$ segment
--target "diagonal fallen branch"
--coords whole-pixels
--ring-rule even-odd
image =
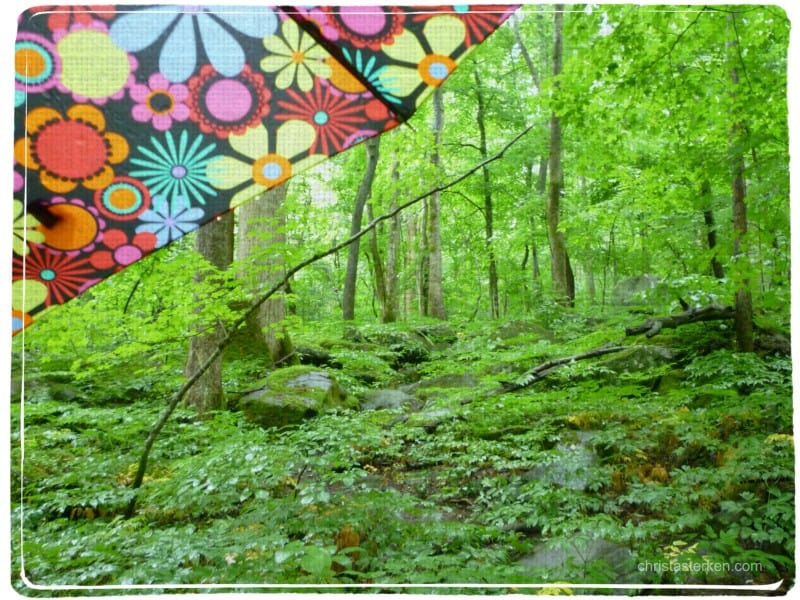
[[[215,350],[197,370],[172,397],[167,406],[147,437],[135,478],[130,486],[135,490],[141,487],[146,470],[150,452],[157,437],[171,415],[191,388],[219,357],[233,339],[236,332],[259,307],[284,287],[295,274],[312,264],[343,249],[373,230],[378,224],[391,218],[435,193],[444,191],[456,185],[487,165],[502,158],[508,150],[534,128],[530,125],[507,143],[499,152],[476,165],[447,183],[437,186],[422,194],[398,206],[393,210],[374,219],[362,229],[345,240],[325,250],[314,254],[286,271],[283,277],[261,296],[230,326],[228,331]],[[126,517],[130,518],[135,514],[136,498],[135,492],[126,509]]]
[[[511,382],[505,381],[501,382],[501,388],[498,393],[505,393],[519,390],[529,386],[541,380],[557,368],[577,361],[617,352],[630,348],[630,344],[621,346],[601,347],[579,354],[550,360],[541,364],[526,372],[515,381]]]
[[[626,328],[626,336],[638,335],[643,333],[649,338],[653,337],[659,333],[663,328],[676,328],[681,325],[703,321],[722,320],[730,319],[734,317],[734,309],[730,306],[725,306],[715,303],[709,305],[701,308],[690,308],[681,313],[650,319],[641,324]]]

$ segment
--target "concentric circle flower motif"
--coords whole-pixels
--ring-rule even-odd
[[[36,229],[40,224],[38,220],[32,215],[26,213],[24,203],[17,199],[13,199],[14,218],[13,227],[13,253],[20,255],[25,255],[29,253],[28,243],[42,243],[45,238],[44,234]]]
[[[210,65],[204,65],[198,75],[189,79],[188,88],[190,93],[187,102],[191,120],[197,122],[203,133],[213,133],[222,140],[232,134],[241,134],[248,128],[258,125],[270,110],[269,101],[272,94],[265,84],[263,75],[253,72],[249,65],[245,65],[240,74],[234,78],[222,76]]]
[[[111,26],[111,35],[116,44],[130,52],[139,52],[164,39],[159,55],[159,70],[170,82],[184,82],[195,72],[200,46],[216,71],[227,77],[233,77],[239,74],[245,64],[245,51],[231,32],[235,31],[246,36],[260,39],[273,34],[277,27],[277,18],[270,8],[260,6],[258,11],[243,11],[216,6],[173,5],[161,7],[159,11],[143,10],[131,12],[118,18]],[[201,36],[198,43],[196,32]]]
[[[313,37],[306,32],[301,30],[295,21],[287,18],[281,25],[281,35],[273,35],[263,40],[264,46],[268,53],[260,62],[261,69],[268,73],[276,73],[275,86],[280,89],[285,89],[291,86],[296,82],[298,88],[303,91],[308,91],[312,88],[314,77],[328,78],[331,73],[331,67],[324,61],[330,55],[323,47],[317,44]]]
[[[243,160],[233,156],[223,156],[208,164],[208,174],[215,188],[225,190],[240,188],[232,198],[230,207],[233,208],[284,182],[295,173],[304,170],[325,159],[324,155],[308,155],[309,149],[313,146],[316,136],[315,127],[303,121],[291,120],[282,124],[273,135],[263,126],[251,129],[241,136],[233,135],[229,140],[231,147],[248,160]]]
[[[191,139],[188,132],[184,130],[176,141],[171,131],[166,132],[163,143],[155,137],[151,137],[149,146],[138,146],[136,155],[129,161],[138,168],[128,171],[131,176],[140,180],[146,185],[152,196],[162,196],[169,200],[178,196],[186,197],[191,203],[204,205],[207,199],[216,197],[219,193],[212,187],[207,171],[208,164],[215,159],[216,143],[206,144],[202,135]]]
[[[151,206],[151,194],[145,185],[139,180],[125,176],[119,176],[114,179],[108,187],[96,191],[94,197],[95,206],[105,216],[116,221],[129,221],[137,218]]]
[[[68,199],[64,197],[57,196],[43,203],[47,208],[47,212],[55,218],[51,225],[40,224],[38,229],[44,236],[43,244],[51,250],[75,256],[81,253],[92,251],[97,243],[102,239],[102,233],[106,225],[99,212],[94,206],[87,206],[85,202],[78,198]]]
[[[15,309],[27,312],[43,303],[48,306],[52,304],[62,304],[69,299],[78,295],[95,281],[96,273],[88,259],[50,252],[43,246],[31,245],[29,254],[23,258],[14,256],[13,265],[13,280],[26,282],[24,306],[14,306]]]
[[[397,7],[387,6],[371,6],[353,5],[336,7],[321,7],[328,18],[328,24],[338,31],[340,38],[348,41],[358,48],[368,48],[375,51],[380,50],[383,44],[391,44],[396,36],[402,33],[406,15]]]
[[[331,155],[341,151],[345,139],[364,125],[367,121],[364,102],[354,102],[342,96],[336,96],[327,88],[317,84],[312,91],[306,94],[301,94],[293,90],[287,90],[288,100],[280,100],[278,104],[282,110],[276,117],[281,120],[300,120],[309,123],[316,131],[316,140],[309,150],[313,153]]]
[[[414,34],[407,30],[394,39],[394,44],[383,45],[383,52],[399,63],[389,65],[380,75],[380,82],[394,95],[401,98],[411,95],[422,85],[439,86],[456,67],[456,62],[449,56],[465,41],[465,24],[458,18],[451,15],[443,15],[430,18],[423,27],[423,34],[432,51],[428,52]]]
[[[88,24],[74,23],[68,30],[54,32],[54,40],[62,62],[61,72],[58,82],[58,89],[64,93],[71,94],[76,102],[91,102],[102,105],[111,99],[118,100],[124,97],[126,86],[134,80],[133,74],[138,65],[137,60],[115,44],[110,37],[107,24],[93,19]]]
[[[64,116],[54,108],[44,107],[34,109],[26,116],[26,130],[29,135],[16,141],[14,149],[15,159],[29,170],[38,171],[42,186],[55,193],[68,193],[80,185],[91,190],[101,189],[110,184],[114,177],[113,166],[127,159],[129,148],[126,139],[117,133],[106,131],[106,119],[101,111],[91,105],[72,105]]]
[[[465,45],[468,48],[483,40],[508,18],[514,7],[510,5],[482,5],[474,8],[469,5],[454,5],[451,13],[465,23],[466,31]],[[413,21],[424,21],[430,19],[430,13],[421,12],[411,17]]]
[[[109,229],[104,232],[103,243],[108,250],[98,250],[91,254],[88,259],[92,266],[98,269],[110,269],[119,270],[139,260],[150,253],[156,248],[157,238],[152,232],[135,233],[130,239],[128,232],[118,229]]]
[[[153,234],[157,237],[156,248],[162,247],[172,241],[176,240],[189,232],[197,229],[204,216],[203,208],[191,207],[187,199],[183,196],[177,196],[169,200],[158,195],[153,201],[152,208],[141,215],[139,219],[143,224],[136,227],[136,233],[148,232]]]
[[[190,111],[185,102],[189,95],[187,86],[180,83],[171,83],[160,73],[156,72],[150,75],[146,85],[138,83],[131,86],[129,93],[131,98],[136,103],[132,109],[132,117],[138,122],[145,123],[150,122],[157,131],[165,131],[171,128],[174,121],[184,121],[189,118]]]
[[[15,82],[15,106],[21,106],[24,102],[27,94],[32,94],[44,92],[56,86],[62,69],[60,56],[54,45],[48,40],[37,34],[22,31],[17,37],[15,45],[14,60]]]

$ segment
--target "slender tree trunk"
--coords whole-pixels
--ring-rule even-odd
[[[286,242],[284,230],[286,221],[283,207],[287,191],[287,185],[281,185],[265,192],[260,198],[244,204],[237,209],[239,218],[238,241],[238,256],[245,269],[240,276],[249,279],[248,284],[254,294],[267,287],[284,275],[285,266],[283,246]],[[286,303],[284,294],[277,294],[260,306],[258,311],[254,312],[247,321],[246,330],[242,335],[256,344],[263,343],[271,365],[285,366],[297,362],[290,336],[283,323],[286,316]]]
[[[730,144],[732,160],[731,168],[732,176],[733,251],[734,265],[741,264],[739,268],[747,270],[746,262],[747,258],[742,247],[748,228],[746,198],[746,187],[744,174],[745,166],[743,155],[740,145],[744,130],[744,123],[737,119],[732,126]],[[743,276],[735,293],[735,307],[734,328],[736,333],[737,349],[741,352],[752,352],[754,348],[754,334],[752,296],[749,277]],[[739,76],[736,67],[732,66],[730,73],[732,85],[732,96],[735,103],[739,82]],[[734,13],[727,16],[732,24],[737,15]],[[737,45],[734,40],[728,46],[731,51]],[[736,52],[730,52],[732,63],[736,58]]]
[[[196,250],[217,269],[222,270],[229,268],[233,258],[234,219],[232,210],[220,218],[200,228],[196,233],[195,244]],[[185,403],[193,407],[201,414],[226,407],[225,396],[222,384],[222,358],[220,355],[211,365],[188,392],[184,399]],[[206,331],[190,337],[188,354],[184,369],[185,376],[190,378],[212,355],[225,335],[222,324],[214,324]],[[202,281],[203,275],[199,274],[194,277],[198,282]],[[197,298],[198,303],[204,302],[204,298]]]
[[[553,112],[550,121],[550,146],[547,212],[547,221],[551,255],[551,269],[553,294],[557,302],[564,305],[571,305],[574,299],[574,292],[570,294],[568,258],[563,233],[559,231],[561,194],[563,189],[563,176],[561,162],[561,148],[562,138],[560,118]],[[557,3],[554,14],[553,75],[555,79],[561,74],[562,64],[562,47],[563,5]],[[558,89],[558,79],[554,85]]]
[[[398,260],[400,251],[401,231],[400,215],[396,215],[389,221],[389,231],[386,266],[386,303],[383,308],[382,319],[383,323],[395,322],[399,315],[399,292],[398,288],[399,278]],[[399,194],[399,160],[395,157],[392,169],[393,192],[390,211],[394,210],[398,202]]]
[[[371,189],[379,156],[379,142],[380,136],[375,136],[364,142],[367,157],[366,168],[356,195],[351,224],[351,235],[355,235],[361,229],[364,207],[371,195]],[[360,247],[359,241],[357,240],[348,248],[348,258],[346,270],[342,304],[343,308],[343,321],[355,320],[355,303],[358,263]]]
[[[383,259],[380,250],[378,238],[378,228],[374,228],[370,233],[368,240],[369,255],[371,256],[371,261],[375,292],[381,312],[381,322],[385,322],[383,318],[385,314],[388,294],[386,272]],[[368,202],[366,206],[368,222],[372,222],[374,218],[374,213],[372,203]]]
[[[494,233],[494,211],[490,177],[488,166],[482,168],[484,204],[483,209],[485,224],[485,243],[487,254],[490,309],[491,319],[497,319],[500,315],[497,266],[493,243]],[[479,131],[479,144],[482,161],[487,159],[488,155],[485,122],[485,102],[479,73],[476,69],[474,73],[477,108],[476,118]]]
[[[701,185],[701,197],[703,201],[703,215],[706,232],[708,248],[712,253],[710,264],[712,275],[718,279],[724,279],[725,276],[723,267],[717,258],[716,251],[717,242],[716,229],[716,224],[711,201],[711,186],[709,180],[705,179]]]
[[[428,269],[427,292],[427,316],[439,319],[446,319],[446,313],[443,290],[443,278],[441,236],[441,213],[440,209],[441,201],[441,193],[437,192],[429,197],[427,216]],[[434,119],[433,127],[434,133],[434,148],[431,161],[437,169],[436,179],[438,183],[440,172],[440,153],[442,132],[444,123],[444,109],[441,89],[437,88],[433,95]]]

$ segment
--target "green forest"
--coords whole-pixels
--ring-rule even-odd
[[[795,578],[795,503],[790,304],[789,120],[786,103],[790,20],[781,7],[764,5],[665,6],[577,4],[524,6],[472,53],[406,124],[324,162],[113,276],[66,304],[47,311],[11,343],[11,583],[14,591],[33,597],[209,592],[267,592],[480,594],[733,594],[752,586],[762,594],[786,594]]]

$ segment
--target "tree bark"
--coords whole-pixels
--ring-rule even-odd
[[[713,276],[718,279],[724,279],[725,276],[723,267],[717,258],[716,251],[717,242],[716,229],[716,224],[711,199],[711,185],[708,179],[704,179],[701,185],[701,196],[703,203],[703,212],[704,222],[706,229],[706,235],[708,247],[712,254],[710,265],[711,271]]]
[[[638,335],[644,333],[649,338],[655,336],[664,328],[674,328],[686,324],[704,321],[722,320],[731,319],[735,314],[733,309],[729,306],[724,306],[716,304],[712,304],[705,307],[697,309],[691,308],[681,313],[666,316],[653,319],[649,319],[644,323],[639,325],[626,328],[626,336]]]
[[[742,150],[740,149],[741,141],[745,128],[743,122],[736,120],[732,126],[730,140],[732,183],[733,243],[733,264],[746,270],[748,266],[741,267],[747,260],[742,247],[743,241],[748,229],[746,198],[746,187],[744,175],[745,166]],[[743,276],[735,293],[735,311],[734,328],[736,333],[737,349],[741,352],[754,352],[754,334],[752,296],[749,277]],[[738,72],[734,64],[729,72],[732,85],[732,96],[735,103],[739,81]],[[737,53],[730,50],[737,46],[735,39],[728,46],[733,61]],[[736,12],[728,16],[731,24],[736,17]]]
[[[427,316],[439,319],[446,319],[446,312],[444,300],[441,237],[441,195],[438,191],[428,199],[427,222],[428,273],[427,286]],[[444,112],[441,88],[437,88],[433,95],[434,120],[433,124],[434,138],[434,147],[431,161],[437,170],[436,179],[440,181],[440,151],[442,140],[442,133],[444,122]]]
[[[247,267],[239,276],[249,279],[250,292],[255,294],[283,276],[285,268],[283,246],[287,242],[284,231],[285,217],[283,209],[287,191],[286,184],[266,191],[260,198],[239,206],[238,259]],[[283,323],[286,316],[286,302],[283,294],[279,294],[264,303],[248,319],[243,337],[254,341],[254,350],[262,343],[272,365],[286,366],[297,362],[290,336]]]
[[[380,136],[375,136],[364,142],[367,158],[365,172],[356,194],[352,216],[350,232],[352,236],[361,229],[364,207],[371,195],[371,190],[379,155],[379,142]],[[360,247],[358,240],[348,247],[348,254],[342,303],[343,320],[352,321],[355,317],[355,303],[358,263]]]
[[[563,178],[561,162],[561,150],[562,138],[560,117],[554,111],[550,120],[550,147],[547,210],[547,221],[551,255],[551,269],[553,296],[558,303],[568,306],[574,302],[574,292],[570,294],[569,271],[565,241],[563,234],[559,229],[561,204],[560,204],[563,187]],[[557,3],[554,14],[553,53],[553,77],[557,78],[562,72],[562,49],[563,5]],[[557,91],[559,85],[557,79],[554,85]]]
[[[197,231],[195,239],[195,248],[215,269],[223,270],[229,267],[233,258],[234,220],[232,211],[225,214],[221,218],[202,227]],[[186,404],[194,407],[199,414],[225,408],[226,402],[222,382],[222,357],[218,356],[184,397]],[[225,334],[222,324],[212,324],[205,332],[190,337],[187,359],[184,368],[184,375],[189,378],[216,350]],[[205,274],[196,274],[195,279],[198,283],[204,280]],[[205,300],[198,297],[196,301],[200,304]]]
[[[484,202],[483,210],[485,225],[485,244],[487,255],[490,310],[491,319],[497,319],[500,315],[497,265],[493,244],[494,232],[494,220],[493,201],[489,169],[486,165],[482,170],[482,178]],[[476,69],[474,73],[477,108],[476,118],[479,131],[479,145],[482,161],[488,157],[487,138],[485,124],[485,102],[479,73]]]
[[[400,252],[401,232],[400,216],[396,215],[390,219],[386,266],[386,302],[382,309],[382,323],[388,323],[395,322],[399,316],[399,266],[398,261]],[[390,212],[397,206],[399,196],[399,171],[400,161],[395,157],[392,168],[392,175],[393,191]]]

